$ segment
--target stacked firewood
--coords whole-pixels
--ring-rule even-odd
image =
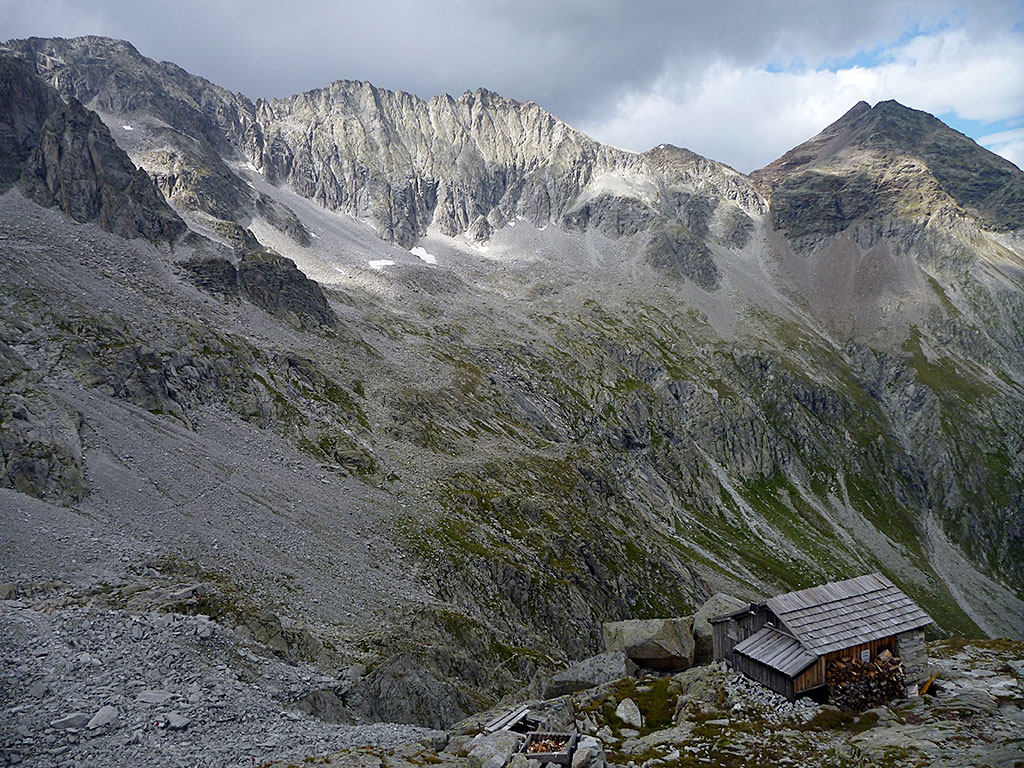
[[[826,672],[830,703],[841,708],[860,711],[884,704],[905,695],[905,674],[900,658],[893,656],[888,650],[884,650],[872,661],[867,663],[855,658],[841,658],[829,662]]]

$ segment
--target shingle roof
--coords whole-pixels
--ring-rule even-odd
[[[790,677],[794,677],[816,661],[818,657],[804,648],[798,640],[771,627],[765,627],[735,646],[734,651],[775,669]]]
[[[804,647],[809,652],[820,655],[927,625],[933,622],[917,605],[890,581],[877,573],[840,581],[768,598],[767,606]]]

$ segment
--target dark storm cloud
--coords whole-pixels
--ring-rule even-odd
[[[569,122],[584,127],[598,127],[626,102],[656,91],[685,104],[688,93],[706,86],[706,74],[712,66],[786,68],[815,67],[891,44],[911,35],[958,25],[979,39],[1022,22],[1022,1],[959,4],[945,0],[914,2],[900,0],[735,2],[672,2],[668,0],[382,0],[362,3],[297,0],[170,0],[158,3],[135,0],[4,0],[0,8],[1,37],[103,35],[130,40],[144,55],[173,62],[250,97],[274,97],[318,87],[336,79],[365,79],[383,87],[408,91],[424,97],[485,87],[521,100],[533,100]],[[625,144],[649,141],[651,134],[625,127],[614,137]],[[686,133],[661,136],[658,140],[686,144]]]
[[[720,57],[740,64],[778,58],[817,62],[829,56],[846,55],[869,43],[898,37],[910,23],[934,24],[950,7],[943,3],[898,3],[875,0],[860,3],[788,2],[624,2],[608,0],[440,1],[392,0],[370,3],[186,0],[150,4],[136,0],[76,0],[69,2],[6,0],[0,18],[4,37],[100,34],[131,40],[145,55],[172,61],[249,96],[279,96],[319,86],[337,78],[362,79],[426,96],[483,86],[520,99],[532,99],[571,121],[589,118],[625,91],[644,87],[660,75],[669,63],[690,62],[695,70],[709,59]]]

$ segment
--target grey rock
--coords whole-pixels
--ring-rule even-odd
[[[87,713],[81,712],[73,712],[51,722],[50,725],[55,728],[60,729],[80,728],[86,725],[89,721],[90,717]]]
[[[512,756],[521,747],[521,737],[517,734],[506,731],[497,731],[497,732],[480,736],[474,743],[468,755],[469,765],[473,768],[502,768],[511,760]]]
[[[681,225],[669,223],[652,230],[644,250],[644,257],[651,267],[669,277],[677,279],[690,279],[703,289],[711,291],[719,287],[720,273],[711,251],[702,238],[694,234]]]
[[[635,675],[638,668],[622,651],[609,651],[578,662],[557,673],[544,685],[544,698],[552,698],[592,688],[608,682]]]
[[[160,717],[162,721],[170,730],[182,730],[188,727],[191,723],[190,719],[177,713],[171,712]]]
[[[362,715],[378,721],[397,723],[413,723],[435,728],[443,728],[467,715],[473,709],[469,699],[453,682],[435,671],[430,659],[409,654],[396,654],[383,662],[368,675],[356,682],[346,694],[346,703]]]
[[[602,742],[591,736],[583,736],[578,740],[571,764],[572,768],[606,768],[607,762]]]
[[[436,752],[440,752],[446,749],[450,738],[448,732],[441,730],[432,730],[421,733],[417,738],[417,743],[430,750]]]
[[[136,702],[151,704],[161,704],[176,695],[167,691],[147,689],[140,692],[136,698]]]
[[[294,319],[298,324],[315,327],[321,325],[333,326],[338,319],[330,307],[319,284],[309,279],[297,269],[293,261],[268,251],[248,251],[243,253],[238,269],[238,280],[242,295],[254,304],[271,313]]]
[[[65,104],[58,99],[44,99],[47,108],[53,107],[39,128],[25,133],[21,141],[35,140],[31,152],[21,165],[21,185],[27,196],[44,206],[58,207],[69,217],[79,222],[96,221],[103,229],[128,238],[143,237],[155,240],[173,241],[186,230],[185,224],[167,204],[151,179],[144,171],[135,168],[124,151],[117,146],[106,127],[95,113],[88,110],[74,97]],[[41,101],[35,108],[23,109],[22,114],[38,118],[45,109]],[[7,87],[19,77],[36,77],[22,72],[11,78],[17,70],[7,69]],[[34,85],[19,83],[15,86],[20,91],[40,95]]]
[[[9,391],[0,401],[0,421],[5,425],[0,434],[0,486],[11,488],[34,497],[62,502],[80,501],[86,492],[80,431],[82,426],[82,416],[35,386],[27,386],[23,391]],[[5,357],[5,348],[0,344],[0,361]]]
[[[353,714],[338,697],[334,691],[329,689],[322,689],[308,692],[291,705],[294,709],[313,716],[330,723],[349,724],[354,722]]]
[[[28,694],[30,697],[40,699],[45,697],[49,691],[49,687],[47,683],[43,681],[36,681],[28,690]]]
[[[234,263],[225,257],[206,253],[194,255],[187,260],[179,262],[178,266],[184,271],[190,281],[201,289],[221,298],[238,300],[240,293],[237,268]]]
[[[103,705],[92,717],[87,724],[88,729],[96,729],[113,723],[119,718],[119,713],[116,707],[109,705]]]
[[[626,725],[638,729],[642,728],[644,724],[644,719],[636,703],[630,698],[625,698],[616,706],[615,715]]]
[[[681,618],[636,620],[607,623],[603,624],[603,634],[606,651],[621,651],[641,667],[664,671],[677,671],[685,669],[693,663],[695,646],[691,628],[691,618]]]

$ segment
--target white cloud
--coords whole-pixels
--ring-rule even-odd
[[[1012,162],[1019,168],[1024,169],[1024,128],[1017,128],[980,137],[978,143]]]
[[[610,119],[584,126],[597,139],[640,151],[668,140],[746,171],[759,167],[816,133],[862,99],[871,103],[889,99],[939,115],[954,113],[962,118],[987,122],[1024,115],[1024,39],[1008,35],[976,40],[961,29],[915,38],[887,52],[880,63],[872,67],[852,66],[834,71],[824,69],[774,72],[762,67],[741,67],[723,61],[711,62],[698,74],[670,69],[646,92],[634,92],[621,100]],[[1012,153],[1021,151],[1017,136],[1002,142]]]

